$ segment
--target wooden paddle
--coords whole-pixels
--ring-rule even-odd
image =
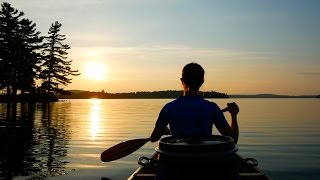
[[[151,139],[149,138],[145,138],[143,139],[135,139],[122,142],[113,146],[101,153],[101,154],[100,158],[102,162],[108,162],[116,160],[126,156],[132,153],[141,147]]]

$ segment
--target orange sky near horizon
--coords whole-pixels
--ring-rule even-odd
[[[73,89],[95,91],[99,91],[103,90],[110,93],[123,92],[149,91],[172,90],[180,90],[182,87],[180,82],[181,72],[184,65],[190,62],[196,62],[203,66],[205,70],[205,82],[200,90],[205,91],[216,91],[229,94],[262,94],[267,93],[289,95],[294,95],[317,94],[316,90],[320,89],[319,85],[315,83],[319,78],[306,77],[302,74],[297,73],[302,66],[269,63],[267,58],[278,58],[273,56],[269,57],[265,54],[259,54],[221,50],[209,49],[189,52],[192,48],[183,47],[179,49],[181,54],[176,53],[168,55],[168,51],[178,51],[167,48],[161,53],[170,59],[163,62],[158,56],[159,53],[154,53],[152,48],[130,50],[126,49],[113,51],[111,50],[97,52],[91,53],[91,49],[86,50],[72,51],[71,55],[76,54],[75,59],[92,59],[89,63],[94,63],[105,69],[105,77],[101,79],[96,79],[89,77],[86,73],[74,78],[73,83],[68,86],[68,89]],[[86,72],[88,65],[79,63],[73,66],[81,71],[79,72]],[[317,67],[310,66],[305,68],[311,71],[317,71]],[[131,59],[132,63],[125,61],[118,59]],[[314,87],[314,92],[310,89],[307,87]],[[107,64],[104,59],[110,59]],[[99,70],[93,72],[100,74]],[[202,57],[200,58],[187,58],[190,57]],[[173,63],[169,61],[178,61]],[[136,52],[141,51],[141,54]]]

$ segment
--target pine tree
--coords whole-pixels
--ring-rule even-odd
[[[24,15],[24,13],[20,12],[9,4],[5,2],[1,4],[0,19],[0,73],[0,88],[7,88],[7,95],[11,95],[11,88],[14,83],[15,78],[14,73],[15,69],[14,65],[17,58],[17,52],[15,47],[16,45],[16,41],[15,37],[17,33],[17,29],[19,26],[20,17]]]
[[[41,86],[44,91],[49,94],[54,92],[64,94],[69,92],[65,90],[61,86],[65,86],[71,83],[72,78],[69,76],[77,76],[81,74],[76,70],[72,70],[71,67],[72,60],[67,60],[67,56],[68,54],[67,50],[70,49],[69,45],[62,43],[66,39],[64,35],[59,34],[62,24],[57,21],[51,25],[48,32],[49,36],[43,37],[48,41],[44,43],[45,48],[42,50],[43,60],[41,65],[42,69],[41,74],[40,72],[40,77],[43,81]]]
[[[27,19],[23,19],[20,23],[21,27],[19,32],[21,43],[18,44],[22,46],[19,48],[20,58],[19,63],[17,67],[19,72],[17,75],[18,88],[22,91],[27,91],[29,92],[35,89],[35,80],[37,76],[41,69],[40,66],[41,54],[40,49],[44,48],[43,47],[42,43],[43,41],[43,37],[40,37],[40,32],[35,29],[36,24]]]
[[[24,13],[19,11],[11,6],[9,3],[4,3],[1,5],[0,18],[0,55],[0,71],[0,87],[7,87],[7,95],[12,95],[15,97],[18,89],[25,91],[29,91],[34,88],[35,84],[36,73],[39,69],[38,62],[39,64],[40,54],[39,50],[41,47],[40,43],[42,42],[43,38],[39,36],[40,32],[36,31],[35,24],[31,21],[25,18],[21,19]]]

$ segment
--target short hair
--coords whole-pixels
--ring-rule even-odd
[[[199,89],[202,85],[204,81],[204,74],[205,72],[203,68],[197,63],[192,62],[184,66],[183,70],[182,71],[182,76],[181,80],[188,86],[189,86],[189,89],[194,90],[199,90]]]

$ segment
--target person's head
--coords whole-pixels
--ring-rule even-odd
[[[182,71],[182,75],[181,80],[183,84],[183,86],[185,90],[194,91],[198,91],[199,89],[202,85],[204,81],[204,75],[205,71],[204,70],[199,64],[193,62],[184,66],[183,70]]]

